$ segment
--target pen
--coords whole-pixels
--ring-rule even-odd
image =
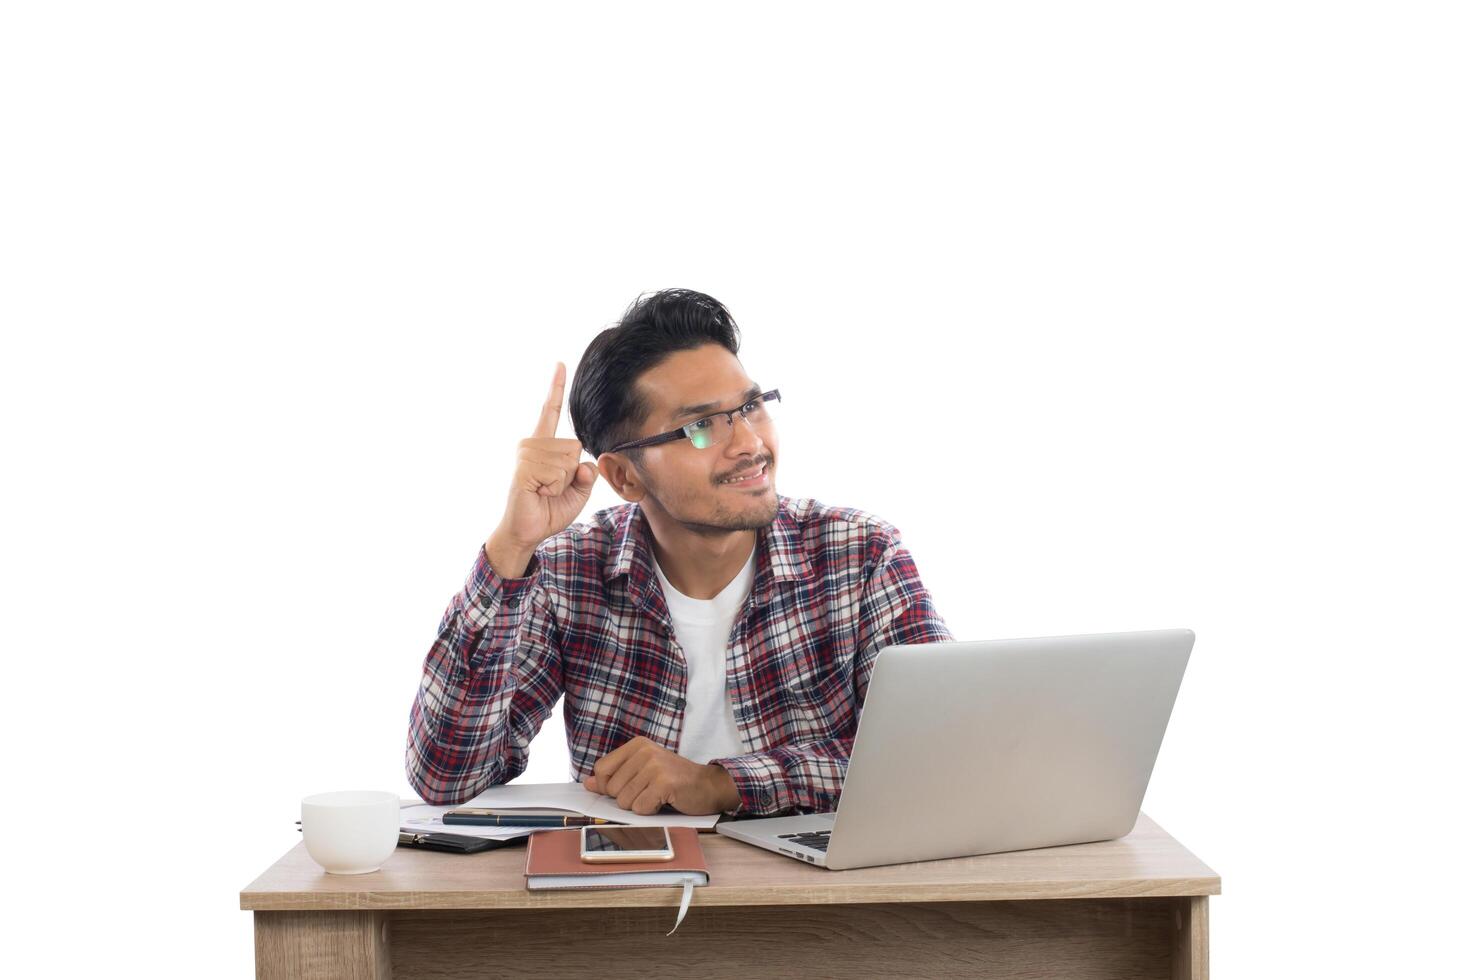
[[[572,827],[615,823],[602,818],[579,816],[556,816],[538,815],[517,816],[493,813],[488,810],[470,808],[445,812],[442,818],[444,824],[526,827]]]

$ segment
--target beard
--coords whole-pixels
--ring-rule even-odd
[[[779,512],[779,501],[773,484],[763,493],[738,502],[726,498],[732,496],[715,487],[709,494],[669,495],[645,474],[640,473],[647,492],[646,506],[650,503],[669,519],[693,534],[708,537],[717,537],[733,531],[760,530],[771,525]]]

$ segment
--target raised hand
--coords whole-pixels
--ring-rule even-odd
[[[498,554],[509,565],[517,564],[520,557],[527,561],[542,541],[569,526],[582,511],[590,496],[598,472],[592,463],[579,463],[582,446],[576,439],[556,437],[565,389],[565,365],[558,361],[549,392],[532,435],[518,443],[517,461],[503,518],[485,548],[493,564]]]

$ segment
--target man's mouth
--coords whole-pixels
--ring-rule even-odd
[[[767,473],[768,464],[762,464],[758,470],[746,474],[742,477],[720,481],[722,485],[726,485],[738,488],[742,488],[762,486],[768,484]]]

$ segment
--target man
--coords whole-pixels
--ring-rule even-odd
[[[411,710],[406,759],[409,782],[429,803],[456,804],[524,772],[529,744],[561,695],[574,779],[640,815],[669,807],[686,814],[767,815],[835,810],[874,658],[886,646],[952,640],[894,526],[866,512],[777,495],[779,389],[767,391],[747,376],[738,358],[739,330],[723,305],[701,292],[668,290],[635,301],[620,322],[593,339],[579,364],[569,401],[576,439],[556,437],[566,371],[559,361],[533,437],[521,441],[504,517],[476,556],[471,574],[444,614]],[[597,511],[589,523],[576,523],[599,473],[627,504]],[[857,430],[861,405],[822,409],[833,439]],[[579,464],[584,447],[598,462]]]

